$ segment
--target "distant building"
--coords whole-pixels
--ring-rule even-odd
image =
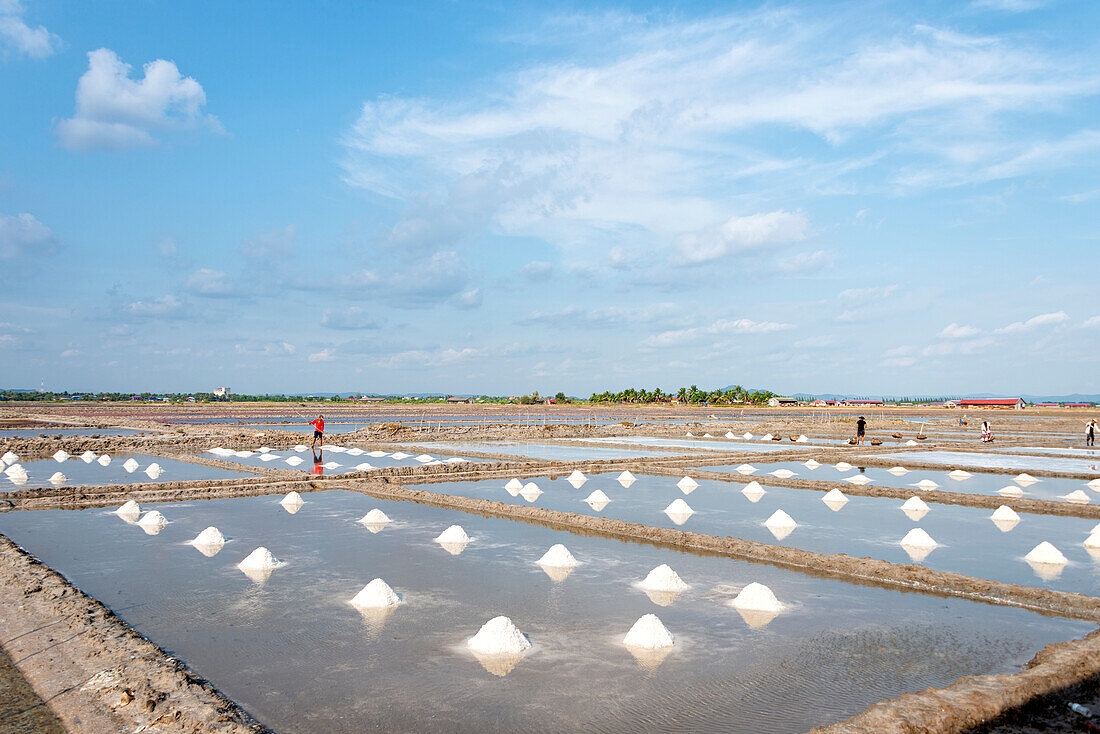
[[[783,406],[798,405],[799,401],[795,398],[789,397],[771,397],[768,402],[768,407],[778,407]]]
[[[472,402],[470,397],[451,396],[446,399],[446,402],[452,404],[468,403]]]
[[[960,408],[979,408],[1010,409],[1023,410],[1026,406],[1026,402],[1021,398],[1006,398],[1002,399],[960,399],[954,402]]]
[[[851,399],[844,402],[847,404],[853,406],[883,406],[884,404],[883,400],[861,399]]]
[[[214,397],[228,398],[231,393],[231,389],[228,387],[220,387],[216,388],[211,392]]]
[[[1094,404],[1090,402],[1084,402],[1080,403],[1066,403],[1061,407],[1072,408],[1090,408],[1094,407]]]

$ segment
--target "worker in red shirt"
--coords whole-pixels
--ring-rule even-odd
[[[323,447],[324,425],[323,415],[319,415],[317,419],[309,422],[309,424],[315,427],[312,447],[316,447],[318,439],[320,439],[322,448]]]

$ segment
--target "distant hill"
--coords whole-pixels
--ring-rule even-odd
[[[1052,402],[1062,403],[1067,402],[1100,402],[1100,394],[1041,395],[1027,394],[962,393],[952,393],[947,397],[958,398],[985,398],[989,399],[1022,397],[1027,403]],[[889,399],[899,398],[899,396],[877,394],[873,395],[839,394],[830,393],[822,394],[795,393],[792,397],[809,400]],[[918,399],[924,399],[919,396],[909,396]],[[934,399],[932,396],[926,399]],[[937,398],[945,396],[934,396]]]

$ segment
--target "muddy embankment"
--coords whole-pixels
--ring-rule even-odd
[[[198,734],[218,732],[259,734],[268,730],[180,662],[135,632],[102,604],[79,591],[56,573],[0,534],[0,644],[67,730],[75,732],[120,733],[146,730]]]

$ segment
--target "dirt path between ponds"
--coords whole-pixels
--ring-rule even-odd
[[[232,734],[259,734],[268,730],[179,661],[166,655],[161,649],[138,634],[101,603],[85,595],[56,573],[4,536],[0,537],[0,646],[34,688],[36,694],[68,731],[104,734],[149,730],[193,734],[223,733]]]

